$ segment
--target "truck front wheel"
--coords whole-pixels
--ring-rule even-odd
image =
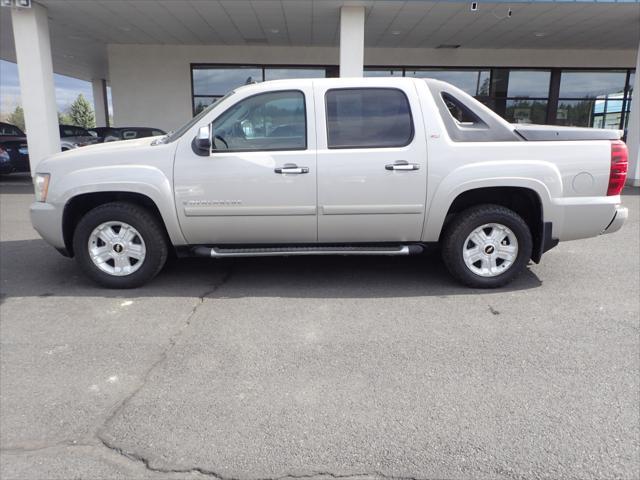
[[[494,288],[502,286],[510,282],[524,270],[531,256],[532,248],[532,236],[526,222],[512,210],[498,205],[487,204],[473,207],[457,214],[445,230],[442,245],[442,254],[444,263],[452,276],[465,285],[476,288]]]
[[[83,271],[96,282],[108,288],[134,288],[142,285],[156,276],[165,264],[168,253],[168,247],[163,230],[157,218],[147,210],[135,204],[124,202],[113,202],[96,207],[84,215],[76,227],[73,238],[73,245],[75,257]]]

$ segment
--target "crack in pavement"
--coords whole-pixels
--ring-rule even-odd
[[[205,302],[205,300],[215,293],[224,285],[228,282],[232,275],[232,269],[228,269],[219,281],[213,284],[211,288],[199,295],[195,304],[180,329],[170,337],[166,346],[160,354],[157,360],[145,371],[139,384],[134,390],[109,409],[110,412],[98,428],[94,436],[103,444],[106,445],[105,441],[102,437],[102,431],[126,406],[146,384],[154,371],[167,360],[169,353],[177,343],[178,339],[190,325],[198,310]]]
[[[107,426],[129,403],[147,383],[154,371],[167,360],[168,355],[184,332],[188,328],[199,309],[205,302],[210,297],[229,281],[233,271],[229,269],[210,289],[199,295],[195,305],[178,331],[171,336],[158,358],[144,373],[138,386],[121,400],[108,409],[108,414],[97,428],[90,440],[98,440],[94,443],[81,442],[77,440],[64,440],[56,443],[34,447],[26,447],[16,446],[0,449],[0,453],[12,455],[18,455],[58,448],[106,448],[111,452],[127,460],[141,465],[150,472],[164,474],[201,475],[219,480],[244,480],[239,477],[227,476],[203,467],[177,468],[165,468],[153,466],[151,460],[137,453],[124,450],[116,445],[116,440],[111,441],[104,437],[104,430]],[[376,471],[361,473],[340,474],[327,471],[313,471],[303,474],[297,474],[289,473],[272,477],[255,477],[250,480],[286,480],[327,478],[338,479],[361,479],[366,478],[390,480],[443,480],[433,477],[397,476],[389,475]]]
[[[398,476],[388,475],[378,471],[362,473],[339,474],[327,471],[315,471],[304,474],[284,474],[279,476],[269,477],[246,477],[246,478],[223,475],[213,470],[200,467],[178,468],[163,468],[153,466],[148,458],[136,453],[126,451],[116,446],[101,438],[100,440],[105,447],[118,454],[130,460],[141,464],[148,470],[155,473],[176,474],[199,474],[219,480],[283,480],[310,479],[326,477],[337,479],[364,478],[391,480],[445,480],[442,478],[430,477]]]

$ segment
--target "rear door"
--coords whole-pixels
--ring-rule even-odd
[[[418,96],[413,83],[409,81],[366,79],[361,79],[336,88],[332,81],[318,81],[314,84],[318,139],[317,167],[318,171],[318,242],[369,242],[418,241],[421,236],[425,211],[427,160],[426,138]]]

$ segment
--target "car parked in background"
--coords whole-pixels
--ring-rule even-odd
[[[96,127],[88,130],[88,132],[98,138],[100,143],[114,141],[148,137],[165,135],[167,133],[162,130],[157,128],[143,127]]]
[[[59,129],[61,144],[61,150],[65,151],[88,145],[94,144],[99,142],[97,138],[89,133],[89,131],[84,128],[72,125],[68,125],[60,124]]]
[[[26,137],[25,133],[18,127],[9,123],[0,122],[0,174],[5,174],[17,172],[26,172],[30,171],[30,167]]]

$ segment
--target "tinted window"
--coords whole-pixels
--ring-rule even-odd
[[[413,127],[411,113],[408,101],[404,93],[396,89],[370,88],[362,89],[339,89],[327,91],[326,97],[328,148],[371,148],[404,146],[410,143],[413,135]]]
[[[8,124],[0,124],[0,136],[24,136],[24,134],[18,127]]]
[[[471,124],[478,125],[483,123],[470,109],[458,100],[447,93],[443,93],[442,96],[444,102],[451,116],[458,122],[462,124]]]
[[[60,134],[62,137],[83,136],[91,136],[88,131],[80,127],[64,125],[60,125]]]
[[[300,91],[283,91],[256,95],[245,99],[232,106],[213,122],[213,127],[215,138],[215,146],[216,150],[254,151],[306,149],[306,120],[304,96]]]

